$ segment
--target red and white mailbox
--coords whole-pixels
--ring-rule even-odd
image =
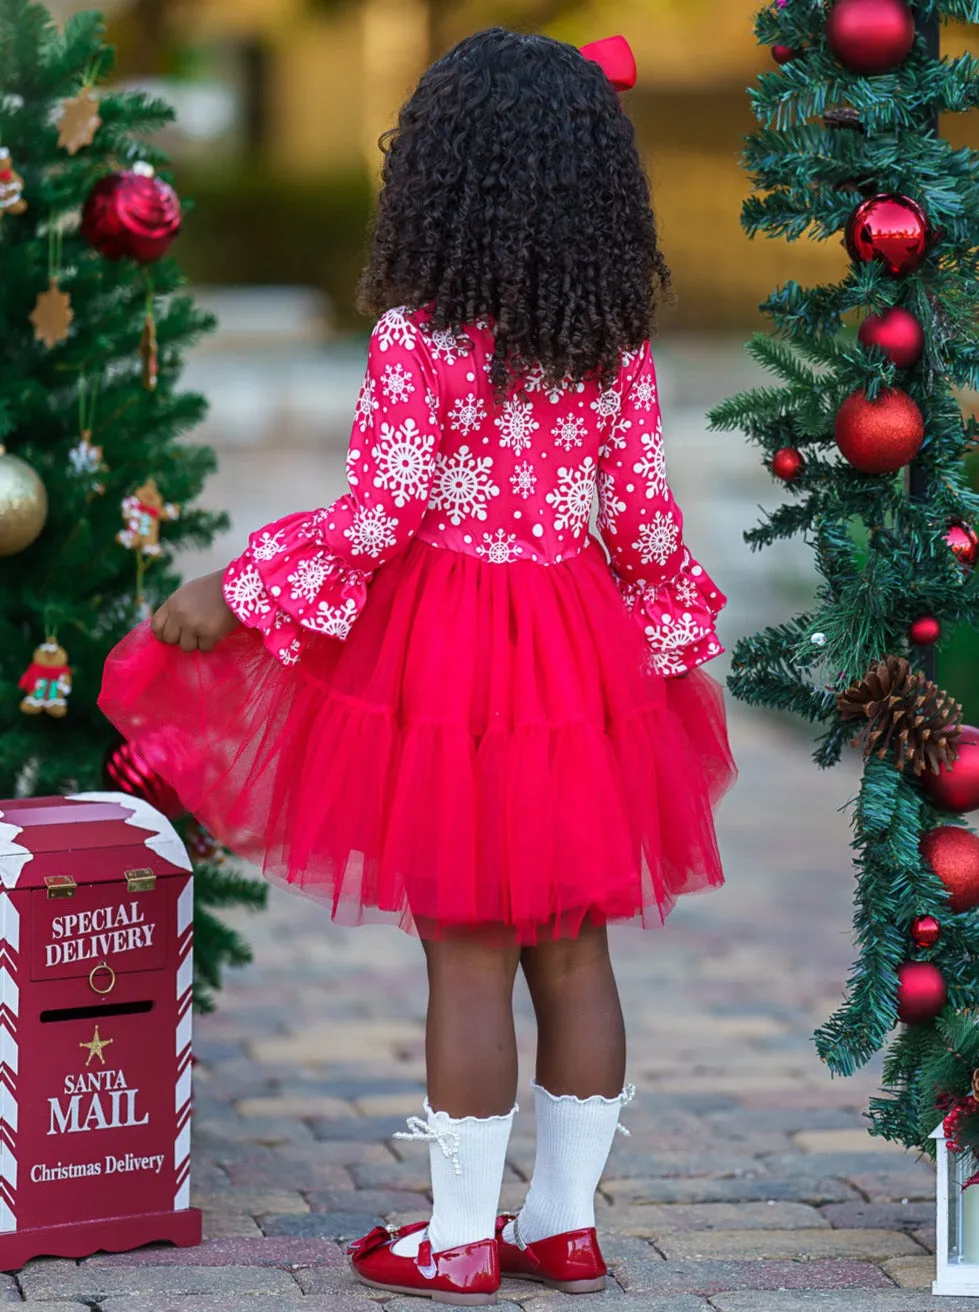
[[[119,793],[87,793],[70,796],[0,801],[0,1270],[13,1271],[38,1254],[80,1258],[100,1250],[123,1251],[158,1239],[189,1246],[201,1241],[201,1213],[189,1207],[191,1072],[193,889],[191,862],[172,824],[144,801]]]

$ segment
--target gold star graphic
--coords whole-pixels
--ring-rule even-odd
[[[91,88],[86,88],[77,97],[63,101],[63,111],[58,123],[59,131],[58,145],[73,155],[92,142],[94,136],[102,121],[98,111],[98,100]]]
[[[101,1039],[98,1026],[96,1025],[94,1031],[93,1040],[86,1042],[80,1042],[79,1046],[89,1050],[89,1054],[85,1064],[88,1068],[93,1056],[97,1056],[102,1064],[105,1065],[105,1059],[103,1053],[104,1048],[113,1042],[113,1039]]]
[[[73,317],[69,294],[61,290],[55,278],[51,278],[48,289],[38,295],[36,305],[29,318],[35,329],[35,337],[50,349],[67,338]]]

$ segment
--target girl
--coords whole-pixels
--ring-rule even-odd
[[[718,686],[696,668],[721,652],[713,623],[725,600],[681,540],[681,517],[667,483],[650,332],[657,295],[668,285],[633,129],[616,92],[634,83],[635,63],[622,37],[579,50],[553,40],[492,29],[465,40],[426,72],[387,143],[383,190],[361,301],[377,314],[347,462],[350,492],[327,508],[294,514],[253,534],[247,551],[223,572],[184,585],[110,657],[101,706],[216,836],[275,880],[328,903],[336,921],[388,920],[422,936],[428,963],[428,1101],[407,1136],[429,1139],[434,1207],[429,1225],[376,1230],[351,1247],[353,1270],[367,1284],[459,1305],[495,1303],[501,1272],[578,1293],[604,1288],[606,1270],[594,1231],[594,1196],[625,1101],[625,1032],[605,935],[608,921],[662,924],[678,896],[723,882],[710,808],[733,778]],[[538,1017],[536,1169],[518,1217],[496,1218],[518,1076],[511,988],[522,967]],[[608,560],[587,526],[596,489]]]

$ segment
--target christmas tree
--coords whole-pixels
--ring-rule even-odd
[[[224,865],[224,855],[116,734],[97,708],[103,662],[114,644],[180,582],[171,562],[175,547],[208,544],[225,521],[192,505],[215,462],[212,451],[178,440],[204,416],[204,398],[177,390],[182,352],[212,325],[184,291],[178,265],[163,253],[179,229],[180,203],[162,173],[167,161],[144,139],[173,118],[167,105],[140,94],[96,90],[113,66],[98,13],[79,14],[58,31],[43,7],[28,0],[0,0],[0,257],[4,286],[0,304],[0,720],[0,798],[119,788],[142,796],[172,816],[198,859],[195,863],[197,1002],[207,1008],[224,964],[248,960],[247,946],[213,911],[233,903],[261,906],[265,888]]]
[[[742,224],[750,236],[844,240],[851,262],[840,283],[813,287],[782,285],[762,305],[774,331],[754,337],[749,352],[775,377],[775,384],[733,397],[711,415],[715,427],[746,432],[788,497],[745,536],[755,549],[801,534],[813,550],[821,584],[811,609],[736,644],[730,689],[748,703],[794,712],[819,728],[816,763],[831,767],[853,741],[866,760],[852,818],[856,874],[854,934],[858,952],[840,1009],[815,1033],[816,1049],[834,1074],[850,1074],[886,1045],[882,1094],[870,1103],[871,1132],[933,1151],[927,1137],[954,1099],[964,1098],[979,1060],[979,843],[962,814],[979,806],[979,733],[961,725],[961,710],[936,683],[935,653],[956,626],[975,623],[979,598],[975,572],[979,500],[963,476],[963,457],[977,440],[976,421],[962,416],[956,389],[979,387],[979,343],[974,306],[979,289],[979,155],[941,139],[937,116],[979,105],[979,63],[969,55],[940,59],[940,20],[979,21],[977,0],[777,0],[760,12],[755,29],[777,64],[750,92],[760,128],[747,139],[745,161],[756,190],[745,202]]]

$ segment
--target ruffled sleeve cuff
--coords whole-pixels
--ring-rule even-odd
[[[227,567],[222,585],[226,602],[243,625],[261,632],[266,649],[285,666],[298,663],[312,633],[345,640],[365,604],[371,573],[353,568],[324,548],[320,532],[328,511],[292,515],[252,535],[247,550]]]
[[[651,668],[663,676],[678,678],[724,652],[715,630],[716,618],[728,600],[699,564],[684,550],[683,564],[677,575],[666,583],[654,585],[616,580],[627,608],[644,630],[649,648]]]

